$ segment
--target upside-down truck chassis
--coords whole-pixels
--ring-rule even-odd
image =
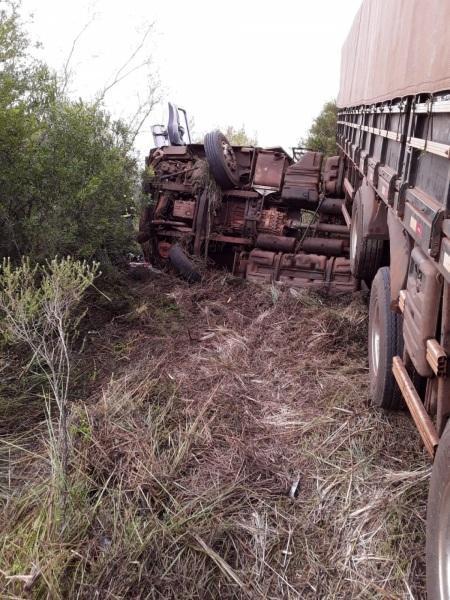
[[[369,349],[370,394],[374,404],[385,409],[396,409],[406,404],[427,450],[434,461],[427,510],[427,587],[429,600],[450,598],[450,320],[450,41],[448,31],[450,23],[450,3],[446,0],[364,0],[343,49],[337,135],[344,172],[345,207],[351,216],[350,255],[352,274],[371,285],[369,320]]]
[[[202,258],[219,268],[227,268],[234,274],[253,282],[275,284],[314,289],[333,294],[347,293],[356,289],[358,282],[351,274],[349,256],[349,232],[342,209],[343,205],[342,188],[343,173],[339,169],[339,157],[330,157],[324,161],[320,152],[297,152],[293,158],[280,147],[270,148],[231,145],[220,131],[207,133],[203,143],[191,143],[187,123],[184,128],[180,122],[181,110],[169,103],[169,122],[167,128],[161,125],[153,126],[154,146],[146,160],[144,190],[151,200],[141,215],[138,239],[147,260],[163,268],[174,268],[187,279],[194,280],[200,277],[195,265]]]

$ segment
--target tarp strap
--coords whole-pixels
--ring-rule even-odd
[[[403,113],[403,100],[401,100],[398,106],[399,106],[399,117],[397,125],[396,137],[396,141],[399,141],[399,133],[402,129]]]
[[[416,97],[414,97],[411,104],[411,125],[408,138],[408,144],[411,140],[411,137],[413,137],[415,133],[416,123],[416,118],[417,118],[415,110],[416,102]]]
[[[434,97],[432,93],[427,101],[427,120],[425,136],[424,141],[424,151],[426,151],[428,140],[432,141],[433,130],[433,114],[432,107],[433,109]]]

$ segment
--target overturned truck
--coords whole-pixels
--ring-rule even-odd
[[[146,259],[161,266],[171,265],[185,277],[194,281],[198,276],[195,266],[195,256],[206,258],[214,264],[250,281],[265,283],[285,283],[291,286],[319,289],[332,294],[349,292],[357,288],[358,282],[351,274],[349,256],[349,229],[343,213],[343,165],[338,156],[324,160],[320,152],[297,151],[293,158],[281,148],[262,148],[250,146],[232,146],[220,130],[206,134],[203,144],[191,143],[186,117],[184,128],[181,123],[182,110],[169,103],[169,122],[167,128],[159,125],[153,127],[155,146],[147,157],[144,188],[153,200],[142,213],[138,240],[141,244]]]

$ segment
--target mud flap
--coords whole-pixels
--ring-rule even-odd
[[[390,250],[390,281],[391,307],[395,309],[398,307],[398,301],[400,290],[405,288],[412,246],[412,241],[404,229],[401,223],[394,215],[391,211],[388,211],[387,221],[389,230]]]
[[[389,232],[387,222],[387,207],[382,201],[378,200],[372,187],[363,183],[357,193],[359,193],[361,198],[361,202],[363,209],[363,239],[378,239],[385,240],[389,239]]]

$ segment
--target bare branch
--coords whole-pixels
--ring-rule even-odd
[[[63,70],[63,84],[61,89],[61,93],[64,94],[66,90],[70,77],[70,73],[69,69],[70,63],[72,59],[77,45],[79,41],[82,36],[92,23],[95,19],[97,15],[94,13],[91,18],[84,26],[73,40],[71,48],[64,65]]]
[[[107,92],[109,91],[119,83],[128,77],[133,73],[145,66],[148,66],[151,62],[150,57],[138,65],[128,70],[126,70],[140,52],[144,47],[148,37],[153,28],[154,24],[150,23],[146,28],[140,41],[130,55],[116,72],[111,82],[105,86],[97,100],[97,104],[103,100]]]

